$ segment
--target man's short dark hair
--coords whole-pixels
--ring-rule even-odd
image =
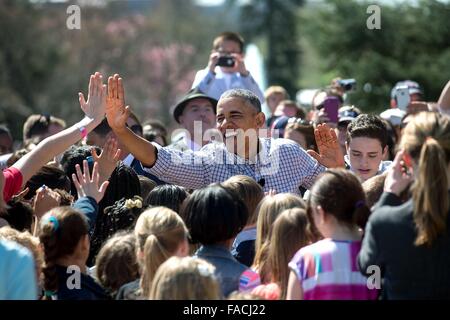
[[[220,184],[214,184],[204,188],[193,192],[184,202],[180,212],[180,215],[185,222],[190,234],[190,239],[192,243],[198,243],[205,245],[217,244],[233,238],[243,229],[247,222],[248,218],[248,213],[246,205],[236,193],[224,187]]]
[[[213,42],[213,48],[214,50],[218,50],[220,46],[223,41],[232,41],[238,43],[240,48],[240,53],[243,53],[244,49],[244,45],[245,43],[243,38],[239,34],[234,32],[226,31],[227,32],[223,32],[216,37]]]
[[[65,129],[66,125],[64,120],[53,116],[49,114],[33,114],[28,117],[23,126],[23,140],[25,141],[35,136],[43,135],[47,133],[50,125],[58,125]]]
[[[98,135],[104,137],[112,131],[112,129],[109,125],[106,118],[104,118],[100,124],[92,130]]]
[[[371,138],[379,140],[383,149],[386,147],[388,140],[388,131],[385,124],[379,116],[366,114],[361,114],[350,123],[347,130],[347,136],[346,140],[348,144],[353,138],[362,137]]]
[[[252,106],[254,107],[254,108],[258,113],[261,112],[261,103],[258,97],[252,92],[248,90],[244,89],[231,89],[226,91],[221,95],[220,100],[224,99],[233,98],[239,98],[244,100]]]
[[[38,170],[26,183],[24,187],[29,188],[29,192],[25,195],[24,199],[30,199],[35,196],[36,192],[41,186],[45,185],[52,189],[60,189],[68,192],[70,191],[71,181],[64,171],[54,166],[50,165],[45,165]]]

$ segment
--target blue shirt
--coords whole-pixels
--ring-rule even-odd
[[[235,175],[246,175],[251,177],[262,185],[265,192],[273,189],[278,193],[291,193],[300,194],[299,185],[309,189],[319,174],[327,169],[309,155],[296,143],[290,140],[284,139],[260,138],[260,151],[255,161],[246,160],[228,151],[224,143],[213,142],[206,145],[199,151],[195,152],[188,150],[183,152],[154,144],[157,149],[157,158],[153,167],[144,169],[169,183],[176,184],[189,189],[199,189],[207,186],[212,183],[222,182]]]
[[[219,100],[221,95],[226,91],[230,89],[246,89],[254,93],[259,98],[261,103],[265,101],[263,93],[254,79],[250,74],[244,78],[239,72],[228,74],[226,74],[221,71],[220,67],[215,67],[215,74],[210,71],[206,68],[197,72],[193,83],[192,88],[198,87],[199,90],[208,96],[213,98]]]
[[[38,291],[36,280],[36,270],[33,256],[29,249],[22,246],[15,242],[9,241],[4,239],[0,239],[0,300],[36,300]]]

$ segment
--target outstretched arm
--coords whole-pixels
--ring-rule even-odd
[[[123,82],[119,75],[115,73],[114,77],[109,77],[108,82],[108,88],[106,114],[109,125],[122,143],[127,146],[131,154],[145,166],[148,167],[152,167],[156,160],[156,148],[151,143],[135,134],[125,125],[130,113],[130,107],[125,105]]]
[[[79,100],[81,108],[86,116],[83,119],[74,125],[56,134],[45,139],[35,148],[12,166],[18,169],[21,173],[23,178],[22,186],[43,166],[54,157],[63,152],[69,147],[77,142],[89,132],[93,130],[100,123],[104,117],[106,105],[106,85],[102,85],[102,77],[100,73],[96,71],[95,75],[91,75],[90,79],[88,100],[86,102],[83,94],[79,92]]]

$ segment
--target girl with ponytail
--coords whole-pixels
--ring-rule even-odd
[[[86,262],[89,254],[89,238],[88,234],[89,228],[88,222],[85,216],[74,209],[70,207],[58,207],[53,209],[44,215],[41,220],[39,238],[44,251],[44,260],[45,264],[43,269],[44,295],[45,299],[72,300],[86,300],[107,299],[107,295],[103,289],[87,274]]]
[[[371,265],[377,265],[385,276],[383,292],[383,299],[441,299],[450,297],[450,237],[449,204],[450,118],[437,113],[425,112],[414,116],[403,131],[399,151],[386,178],[383,194],[367,224],[364,242],[358,261],[363,272]],[[400,194],[410,188],[412,198],[402,205]]]
[[[365,202],[365,195],[358,178],[350,171],[342,169],[330,169],[323,173],[312,187],[307,209],[310,213],[311,222],[321,235],[323,239],[300,249],[294,256],[289,264],[291,270],[288,282],[287,299],[324,300],[334,299],[345,300],[360,300],[375,299],[377,295],[377,290],[370,290],[367,286],[367,279],[356,269],[356,258],[361,246],[362,231],[360,227],[371,213]]]
[[[148,299],[153,279],[159,266],[168,259],[173,256],[184,257],[188,255],[189,246],[188,243],[188,231],[183,221],[179,215],[172,210],[165,207],[155,207],[146,210],[141,214],[136,223],[134,231],[137,243],[137,258],[140,265],[141,273],[140,279],[125,285],[120,289],[118,294],[117,299]]]

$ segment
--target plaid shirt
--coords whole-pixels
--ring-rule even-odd
[[[176,184],[189,189],[199,189],[214,183],[222,182],[235,175],[246,175],[251,177],[262,185],[265,192],[273,189],[278,193],[293,193],[300,194],[298,187],[302,186],[308,189],[312,186],[317,176],[327,169],[306,153],[299,145],[292,141],[284,139],[259,138],[261,148],[256,161],[249,161],[227,151],[225,144],[221,143],[209,143],[199,151],[195,152],[189,150],[183,152],[154,144],[157,149],[157,159],[153,167],[144,169],[150,173],[169,183]]]

